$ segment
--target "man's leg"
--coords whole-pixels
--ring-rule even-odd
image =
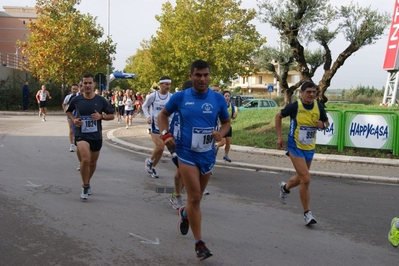
[[[69,130],[69,136],[70,144],[74,144],[74,137],[72,125],[72,120],[68,119],[67,122],[68,122]]]
[[[304,211],[309,211],[310,192],[309,194],[310,175],[309,171],[311,162],[307,163],[304,158],[294,156],[290,151],[289,156],[296,171],[296,175],[290,178],[285,187],[288,190],[299,185],[299,193],[301,201]]]
[[[151,133],[151,137],[155,145],[155,147],[151,155],[151,159],[153,162],[153,167],[155,167],[163,155],[164,147],[165,146],[163,141],[160,137],[160,134],[152,133]]]
[[[90,180],[90,174],[91,170],[90,168],[91,160],[91,156],[92,154],[90,150],[90,145],[88,142],[84,141],[78,141],[77,144],[78,155],[80,158],[80,172],[82,180],[83,186],[89,184]]]
[[[202,194],[208,182],[210,175],[210,173],[203,176],[201,175],[199,170],[197,167],[184,164],[180,162],[179,168],[183,181],[186,190],[187,198],[187,203],[185,209],[189,222],[193,234],[196,241],[202,238],[201,231],[201,222],[202,216],[200,208],[200,203],[202,198]]]
[[[42,114],[44,121],[46,116],[47,111],[47,107],[43,107],[42,110]]]
[[[88,182],[90,185],[90,181],[96,169],[97,161],[99,157],[100,153],[100,151],[95,151],[97,152],[90,151],[91,155],[90,156],[90,169]]]

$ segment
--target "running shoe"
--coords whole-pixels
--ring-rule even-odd
[[[209,195],[211,193],[209,191],[205,189],[203,193],[203,195]]]
[[[286,204],[287,202],[287,197],[289,192],[286,192],[285,188],[284,190],[284,186],[287,184],[284,182],[280,182],[279,185],[280,194],[279,195],[280,202],[283,204]]]
[[[224,155],[223,158],[225,161],[230,162],[231,162],[231,159],[226,155]]]
[[[128,125],[131,126],[132,124],[130,120]]]
[[[75,146],[76,145],[72,144],[71,143],[69,151],[71,152],[75,152]]]
[[[151,177],[154,178],[159,178],[159,177],[156,172],[155,168],[152,168],[152,170]]]
[[[77,171],[80,171],[80,166],[81,164],[79,162],[77,169]]]
[[[44,123],[46,121],[45,117],[43,117],[42,120]]]
[[[391,224],[391,228],[388,235],[388,238],[390,242],[393,247],[398,247],[399,245],[399,230],[397,227],[396,229],[396,224],[399,219],[399,218],[396,217],[392,219]]]
[[[91,194],[92,196],[91,185],[90,187],[89,185],[88,190],[87,192],[89,193],[87,193],[89,197]]]
[[[304,214],[304,219],[306,227],[307,226],[314,224],[318,223],[317,222],[315,218],[313,216],[311,211],[308,211],[308,212]]]
[[[187,235],[187,234],[189,230],[189,222],[188,218],[183,216],[183,212],[185,208],[184,206],[183,206],[178,209],[178,214],[180,218],[180,220],[178,224],[178,229],[179,233],[183,235]]]
[[[181,207],[183,206],[182,201],[182,197],[181,195],[175,196],[173,193],[172,196],[170,200],[172,208],[176,210],[177,210]]]
[[[206,259],[212,256],[213,255],[210,250],[206,247],[204,242],[201,240],[199,240],[195,245],[195,249],[197,256],[200,260],[201,261]]]
[[[130,126],[126,126],[126,129],[130,128],[128,127]]]
[[[153,173],[152,168],[153,162],[151,162],[150,158],[146,158],[145,161],[145,168],[148,173],[151,174]]]
[[[82,192],[80,196],[81,199],[83,200],[87,200],[88,198],[88,189],[89,189],[88,187],[84,187],[83,189],[82,187]]]

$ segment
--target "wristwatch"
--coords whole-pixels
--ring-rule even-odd
[[[168,133],[170,132],[167,130],[163,130],[161,134],[163,136],[167,134]]]
[[[102,114],[102,120],[106,119],[105,118],[105,114]]]

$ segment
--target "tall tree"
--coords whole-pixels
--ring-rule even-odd
[[[301,83],[305,81],[311,81],[318,67],[323,66],[324,73],[321,79],[318,83],[319,91],[319,100],[325,103],[328,99],[325,97],[325,93],[338,70],[350,56],[363,47],[369,45],[373,44],[382,37],[384,30],[390,22],[390,17],[388,13],[379,13],[369,7],[361,7],[357,4],[351,3],[347,6],[342,6],[338,8],[331,6],[328,0],[263,0],[259,5],[259,17],[261,21],[269,24],[278,31],[281,37],[290,48],[297,68],[300,74],[300,81],[284,91],[288,100]],[[331,42],[335,40],[341,31],[348,45],[334,61],[330,47]],[[320,63],[320,55],[318,51],[311,53],[307,59],[304,46],[308,46],[309,42],[315,42],[320,45],[323,52],[323,61]]]
[[[111,64],[114,59],[112,56],[116,50],[116,46],[110,38],[100,41],[103,36],[103,29],[95,23],[97,19],[88,14],[82,14],[74,7],[76,0],[36,0],[36,7],[38,15],[37,20],[28,25],[31,32],[27,39],[26,43],[18,43],[22,48],[22,53],[27,59],[24,66],[35,77],[41,81],[46,81],[50,80],[60,83],[64,85],[69,84],[76,83],[84,72],[89,72],[93,73],[104,72],[107,64]]]
[[[240,8],[241,1],[227,0],[177,0],[174,6],[169,2],[164,3],[162,7],[162,14],[156,17],[160,24],[155,36],[152,37],[149,49],[151,60],[156,67],[157,77],[163,75],[169,75],[175,84],[179,85],[188,79],[189,67],[192,62],[197,59],[206,60],[210,65],[213,82],[223,81],[228,83],[235,74],[241,74],[245,69],[244,64],[251,60],[265,41],[256,30],[255,25],[250,23],[256,16],[256,11],[252,9],[244,9]],[[149,84],[153,78],[144,80]]]
[[[141,42],[141,49],[138,49],[135,55],[129,57],[126,62],[127,64],[124,71],[137,74],[133,80],[129,80],[129,84],[130,84],[139,91],[143,93],[149,90],[152,84],[156,83],[163,74],[159,71],[163,68],[157,68],[152,59],[152,56],[149,49],[150,49],[151,43],[150,41],[145,41]]]

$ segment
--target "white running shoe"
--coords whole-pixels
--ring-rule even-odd
[[[127,129],[130,127],[128,126],[124,127]]]
[[[82,188],[82,192],[80,196],[81,199],[83,200],[87,200],[88,198],[88,188]]]
[[[305,215],[304,213],[304,217],[305,225],[308,226],[314,224],[318,223],[317,222],[315,218],[313,216],[311,211],[308,211]]]
[[[42,120],[44,123],[46,121],[45,117],[43,117]]]
[[[171,200],[170,198],[171,205],[173,209],[177,210],[181,207],[183,206],[182,197],[181,195],[177,196],[172,195]]]
[[[75,152],[75,146],[76,145],[72,144],[71,143],[69,151],[71,152]]]
[[[279,195],[280,202],[283,204],[286,204],[287,203],[287,199],[288,193],[285,191],[284,186],[287,184],[284,182],[280,182],[279,185],[280,194]]]
[[[151,177],[154,178],[159,178],[159,177],[156,172],[155,168],[152,168],[152,170]]]
[[[153,162],[150,161],[150,158],[146,158],[145,161],[145,168],[148,173],[151,174],[153,173],[152,168]]]
[[[77,171],[80,171],[80,166],[81,164],[79,162],[77,169]]]

